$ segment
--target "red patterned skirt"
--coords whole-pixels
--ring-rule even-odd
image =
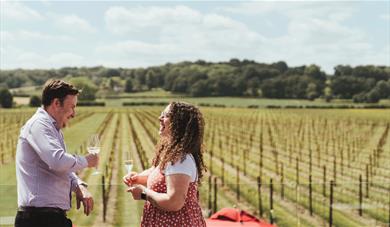
[[[184,206],[178,211],[165,211],[153,205],[148,201],[145,202],[143,214],[141,222],[141,227],[171,227],[175,226],[182,227],[188,226],[189,227],[205,227],[206,225],[199,203],[199,195],[197,187],[197,182],[191,182],[189,186]],[[160,193],[167,193],[167,188],[165,178],[157,166],[148,177],[147,188]]]

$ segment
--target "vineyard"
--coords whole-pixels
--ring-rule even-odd
[[[201,203],[205,217],[223,207],[236,207],[247,210],[259,217],[281,226],[390,226],[390,110],[360,109],[337,110],[206,108],[201,108],[206,120],[205,138],[206,152],[204,156],[208,169],[201,187]],[[101,175],[91,175],[93,169],[84,170],[78,174],[89,184],[89,188],[95,199],[95,210],[88,218],[74,208],[68,213],[76,226],[138,226],[144,203],[133,201],[122,182],[122,177],[125,172],[123,161],[130,158],[134,160],[135,169],[139,171],[149,167],[154,153],[154,146],[158,140],[158,116],[164,107],[98,108],[80,108],[76,117],[64,131],[68,152],[82,154],[86,154],[86,141],[90,134],[99,133],[102,143],[99,167]],[[0,218],[0,225],[9,222],[16,215],[17,201],[14,159],[17,139],[20,128],[36,109],[20,109],[18,110],[0,110]]]

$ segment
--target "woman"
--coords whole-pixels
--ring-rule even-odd
[[[204,121],[199,109],[192,105],[181,102],[171,102],[161,114],[159,118],[160,122],[160,140],[156,147],[156,153],[152,163],[152,167],[139,174],[134,172],[124,177],[124,181],[129,187],[128,191],[132,193],[133,198],[136,200],[145,199],[144,211],[141,222],[141,226],[206,226],[199,203],[199,198],[198,185],[203,175],[205,168],[203,160],[203,145]]]

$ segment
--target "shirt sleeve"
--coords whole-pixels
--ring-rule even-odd
[[[40,121],[36,121],[27,134],[26,139],[39,156],[43,162],[44,162],[48,165],[50,169],[60,172],[74,172],[80,170],[88,166],[87,160],[84,157],[67,153],[61,144],[59,134],[54,127],[53,130],[47,123]]]
[[[182,163],[181,160],[180,160],[172,165],[171,163],[168,164],[165,170],[165,175],[167,176],[175,174],[183,174],[187,175],[191,177],[191,182],[192,182],[196,181],[197,175],[197,171],[196,164],[194,160],[191,155],[186,155],[186,158],[185,158]]]
[[[79,178],[75,172],[71,172],[69,176],[71,180],[71,190],[74,191],[75,191],[79,184],[80,185],[86,185],[87,187],[87,183],[83,181]]]

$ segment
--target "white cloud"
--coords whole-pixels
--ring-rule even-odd
[[[365,24],[356,22],[356,16],[367,15],[367,19],[372,19],[389,21],[389,13],[373,15],[368,11],[362,12],[360,2],[339,2],[335,1],[319,2],[308,1],[294,2],[246,2],[227,4],[231,8],[192,8],[184,2],[176,2],[155,6],[129,3],[121,4],[127,7],[113,6],[106,8],[103,15],[91,5],[92,14],[88,14],[91,21],[73,14],[53,14],[56,3],[42,4],[42,11],[35,11],[19,3],[12,4],[13,9],[7,13],[7,21],[12,18],[27,19],[51,19],[37,22],[20,24],[15,27],[5,27],[0,31],[1,65],[9,68],[24,67],[61,67],[67,65],[100,65],[131,67],[155,65],[178,61],[203,59],[209,61],[223,61],[231,58],[250,59],[267,63],[284,60],[291,66],[317,64],[330,73],[336,64],[389,64],[390,50],[383,47],[383,41],[377,42]],[[1,7],[2,26],[5,13]],[[71,46],[64,42],[78,40]],[[40,24],[39,30],[32,27]],[[94,39],[90,39],[89,34],[94,34]],[[104,23],[100,24],[102,17],[104,15]],[[71,53],[75,48],[79,45],[75,53]],[[92,54],[90,48],[96,48]],[[69,12],[64,9],[63,13]]]
[[[320,66],[329,73],[333,73],[333,66],[340,64],[358,64],[363,63],[362,58],[368,60],[368,56],[372,56],[372,63],[375,64],[379,61],[379,55],[370,42],[367,32],[363,27],[357,25],[353,26],[345,22],[352,17],[358,10],[353,3],[343,2],[267,2],[248,3],[247,2],[233,8],[221,8],[222,11],[234,14],[245,15],[252,15],[258,17],[267,18],[284,17],[286,21],[286,26],[280,36],[267,38],[265,47],[262,52],[256,55],[256,60],[263,62],[269,62],[283,60],[292,65],[305,65],[314,63]]]
[[[176,45],[162,44],[152,44],[143,42],[135,41],[124,41],[126,42],[121,42],[109,45],[98,46],[96,50],[100,53],[106,53],[123,54],[140,55],[138,54],[147,55],[153,55],[157,53],[170,53],[179,50],[174,46]]]
[[[56,19],[56,25],[61,29],[67,32],[77,33],[80,32],[91,33],[95,33],[96,29],[86,20],[76,15],[56,15],[58,16],[53,15]]]
[[[68,52],[64,52],[62,53],[57,53],[50,55],[48,61],[49,65],[64,66],[68,65],[71,66],[79,66],[84,65],[83,60],[84,62],[84,57],[73,53]]]
[[[16,47],[10,46],[2,47],[1,55],[0,68],[4,69],[21,68],[35,69],[42,68],[58,68],[66,66],[83,66],[87,64],[84,57],[74,53],[69,52],[49,53],[45,54],[40,52],[28,51]]]
[[[113,7],[107,10],[105,14],[106,28],[114,34],[132,38],[120,42],[102,45],[97,48],[97,52],[101,54],[109,52],[116,55],[121,56],[120,59],[126,58],[130,60],[146,56],[149,62],[152,61],[156,64],[163,64],[168,61],[197,60],[195,59],[216,60],[225,60],[236,56],[240,53],[248,53],[249,57],[254,46],[261,47],[265,40],[262,36],[248,28],[245,24],[223,15],[212,13],[202,13],[185,6],[176,6],[172,7],[141,7],[133,8]]]
[[[200,13],[188,7],[184,6],[178,6],[174,7],[136,7],[132,8],[118,7],[110,7],[105,13],[105,17],[106,27],[111,31],[117,34],[124,34],[130,32],[138,31],[144,29],[149,29],[153,27],[158,29],[161,26],[176,24],[189,24],[199,22]]]
[[[353,12],[356,12],[356,9],[350,3],[346,2],[333,2],[335,1],[329,2],[303,1],[279,1],[281,2],[273,1],[266,1],[262,2],[244,2],[233,7],[223,7],[219,8],[220,11],[234,14],[243,15],[259,16],[263,15],[270,16],[275,14],[280,15],[287,16],[291,18],[316,18],[320,17],[335,21],[342,21],[349,18]]]
[[[55,35],[45,34],[40,32],[25,30],[20,30],[16,31],[0,31],[0,37],[3,42],[7,42],[28,41],[47,41],[51,40],[52,41],[70,41],[74,40],[74,38],[69,36],[61,35]]]
[[[390,22],[390,13],[386,13],[388,14],[384,14],[380,15],[380,18],[388,22]]]
[[[2,1],[4,0],[0,1],[1,15],[1,20],[19,20],[24,21],[37,20],[41,20],[45,17],[38,12],[34,10],[19,2],[13,1]]]

